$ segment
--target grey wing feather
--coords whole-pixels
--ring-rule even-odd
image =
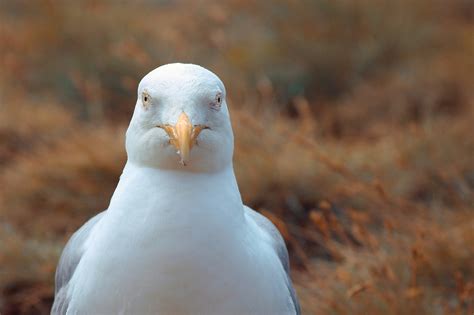
[[[76,268],[80,261],[85,250],[84,245],[85,242],[88,238],[92,229],[100,220],[107,211],[103,211],[92,218],[88,221],[78,230],[74,233],[66,245],[61,255],[56,272],[55,279],[55,297],[51,313],[55,315],[66,314],[69,302],[69,298],[67,294],[69,283],[74,273]]]
[[[273,246],[282,264],[287,276],[287,286],[297,315],[301,314],[300,306],[294,289],[291,281],[290,274],[289,257],[287,249],[283,238],[278,230],[271,221],[264,216],[260,214],[252,209],[246,206],[244,206],[246,214],[263,230],[272,238]]]

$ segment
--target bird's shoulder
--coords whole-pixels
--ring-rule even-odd
[[[294,309],[296,314],[301,314],[300,306],[294,289],[291,281],[290,274],[289,256],[287,248],[284,240],[281,234],[274,224],[267,218],[261,214],[247,206],[244,207],[245,214],[248,219],[253,220],[260,229],[262,231],[267,235],[269,240],[279,259],[285,271],[286,275],[286,285],[288,289]]]
[[[103,217],[106,212],[105,210],[90,219],[80,228],[73,234],[67,243],[62,253],[56,270],[55,281],[55,298],[51,314],[65,314],[69,303],[69,298],[67,294],[69,283],[86,249],[86,243],[93,229],[96,225]]]
[[[244,206],[246,217],[251,220],[253,220],[260,229],[260,230],[266,234],[272,246],[276,252],[284,268],[287,273],[289,272],[289,258],[288,253],[285,242],[281,234],[274,224],[267,218],[261,214],[251,208],[247,206]]]

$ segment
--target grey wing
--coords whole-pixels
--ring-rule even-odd
[[[272,238],[273,246],[277,254],[286,273],[287,279],[287,286],[297,315],[301,314],[300,306],[294,289],[291,281],[290,274],[289,257],[287,249],[283,238],[278,230],[269,219],[259,213],[248,207],[244,206],[246,214],[263,230]]]
[[[52,315],[66,314],[70,298],[67,293],[68,291],[69,283],[74,273],[77,266],[80,261],[85,250],[84,245],[85,241],[87,240],[93,227],[97,224],[106,212],[105,210],[92,218],[88,221],[78,230],[74,233],[66,245],[62,253],[56,270],[55,281],[55,297],[51,313]]]

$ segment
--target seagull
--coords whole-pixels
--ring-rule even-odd
[[[243,204],[234,173],[232,160],[234,143],[224,84],[214,73],[198,65],[175,63],[161,66],[148,73],[139,83],[137,100],[132,118],[126,133],[125,145],[128,159],[107,210],[97,214],[72,235],[61,255],[55,278],[55,297],[51,314],[146,314],[259,315],[300,314],[300,307],[290,277],[288,252],[282,237],[273,224],[265,217]]]

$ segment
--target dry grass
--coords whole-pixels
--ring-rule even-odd
[[[106,208],[125,161],[123,136],[132,107],[137,78],[156,64],[178,59],[192,61],[213,67],[227,83],[236,138],[235,167],[244,202],[265,214],[278,226],[287,241],[292,259],[293,275],[305,314],[470,314],[474,313],[474,206],[474,114],[472,22],[472,5],[467,1],[402,1],[397,5],[368,1],[318,1],[304,6],[296,2],[278,1],[274,3],[229,1],[219,5],[187,3],[193,10],[182,12],[183,3],[153,7],[88,2],[59,5],[48,2],[2,3],[0,40],[9,44],[2,46],[0,137],[0,308],[1,314],[47,314],[52,300],[54,270],[62,247],[72,232],[95,213]],[[282,8],[299,13],[299,18],[278,14]],[[116,29],[119,22],[127,23],[128,29]],[[12,76],[21,81],[21,86],[11,82]]]

